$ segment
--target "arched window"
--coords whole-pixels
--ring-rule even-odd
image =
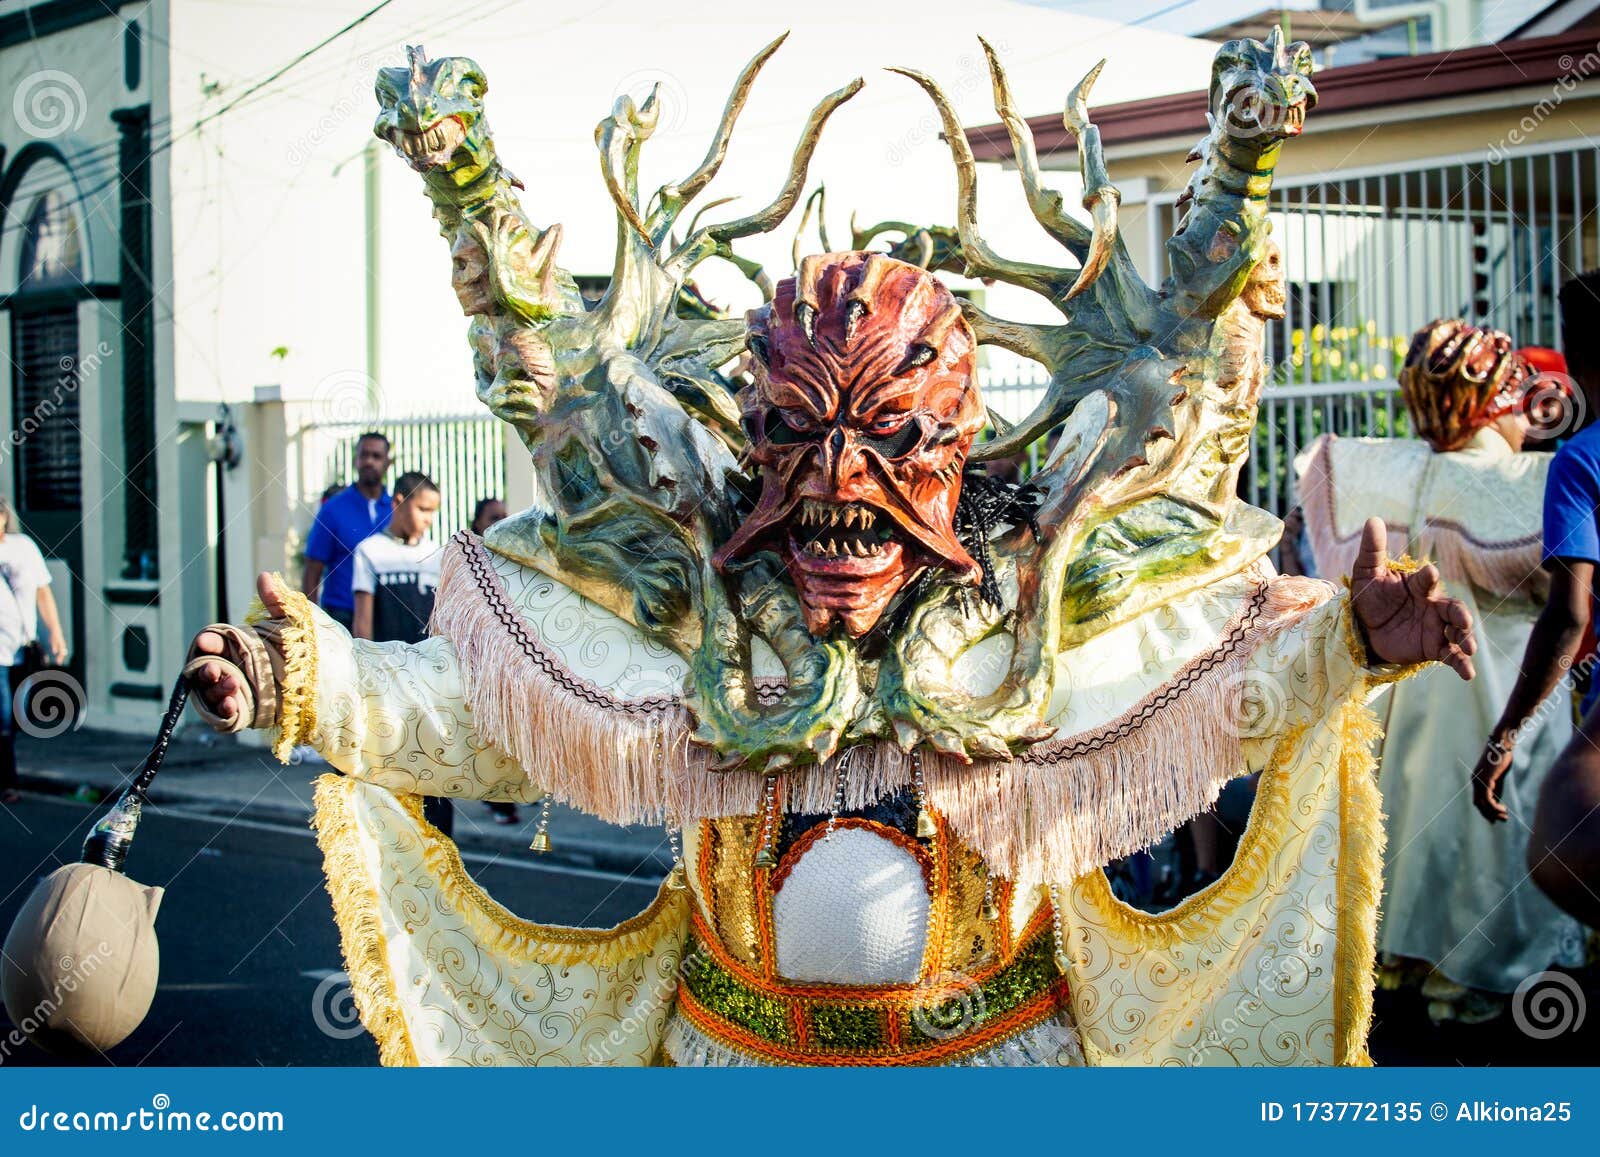
[[[18,283],[20,292],[78,284],[82,278],[82,250],[77,218],[61,190],[53,189],[37,197],[27,218],[22,239]]]

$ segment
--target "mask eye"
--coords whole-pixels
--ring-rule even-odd
[[[767,442],[776,445],[795,445],[816,440],[817,434],[799,428],[789,422],[779,410],[774,409],[767,414],[763,431]]]
[[[920,425],[906,413],[881,415],[868,424],[861,433],[860,442],[886,459],[900,458],[917,449],[923,441],[923,432]]]
[[[764,366],[770,366],[770,349],[768,341],[765,337],[758,335],[752,335],[747,340],[747,348],[751,355]]]
[[[917,343],[911,346],[903,368],[908,369],[919,367],[932,362],[937,356],[937,351],[931,346],[925,343]]]

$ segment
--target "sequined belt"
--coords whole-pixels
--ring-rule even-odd
[[[874,988],[766,982],[727,960],[700,935],[692,934],[686,946],[676,1010],[696,1029],[714,1041],[771,1062],[807,1065],[858,1064],[916,1065],[942,1062],[974,1053],[1055,1016],[1066,1002],[1067,983],[1057,964],[1049,921],[1035,920],[1011,960],[967,975],[943,977],[921,983]]]

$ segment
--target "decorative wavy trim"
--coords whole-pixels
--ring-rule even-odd
[[[457,845],[425,819],[421,795],[395,795],[421,833],[424,859],[429,875],[438,883],[443,900],[463,917],[477,943],[516,962],[563,966],[582,963],[600,967],[612,966],[655,950],[666,939],[681,941],[689,926],[690,907],[688,890],[670,889],[664,881],[652,903],[641,913],[611,928],[586,928],[538,924],[516,916],[489,896],[465,869]]]
[[[1014,760],[965,764],[938,752],[922,753],[927,799],[957,834],[1003,875],[1026,880],[1070,880],[1151,843],[1208,807],[1243,762],[1237,719],[1245,669],[1258,646],[1330,598],[1336,587],[1314,580],[1278,576],[1262,583],[1230,622],[1217,646],[1190,661],[1162,686],[1107,724],[1035,747]],[[613,823],[678,823],[760,813],[765,778],[748,772],[712,772],[705,750],[689,744],[690,714],[677,699],[626,700],[581,679],[540,642],[515,608],[480,539],[460,533],[445,552],[432,624],[458,651],[477,732],[515,758],[536,784],[556,798]],[[913,783],[911,760],[892,743],[877,741],[815,767],[790,768],[782,777],[782,807],[794,813],[829,813],[836,805],[838,759],[849,758],[842,809],[861,809]]]
[[[317,726],[316,701],[318,664],[316,611],[311,601],[280,574],[269,576],[286,608],[281,639],[284,651],[285,669],[279,696],[279,712],[272,748],[274,756],[281,762],[287,763],[294,748],[310,742]],[[265,621],[270,617],[258,597],[253,602],[244,621],[249,624]]]
[[[318,777],[314,793],[315,809],[313,825],[324,859],[324,870],[351,988],[363,1025],[378,1043],[382,1065],[415,1067],[418,1063],[388,961],[380,901],[362,850],[362,837],[350,798],[358,783],[334,773]]]

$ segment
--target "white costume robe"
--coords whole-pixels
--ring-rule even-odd
[[[1501,436],[1485,428],[1461,451],[1437,455],[1423,441],[1321,438],[1299,461],[1303,508],[1319,574],[1335,579],[1348,574],[1366,517],[1382,517],[1389,528],[1391,553],[1403,549],[1437,563],[1450,594],[1465,601],[1475,621],[1477,678],[1465,683],[1443,669],[1428,670],[1393,690],[1377,710],[1386,723],[1379,776],[1387,829],[1380,951],[1426,962],[1457,984],[1509,994],[1524,978],[1556,964],[1582,964],[1582,929],[1549,901],[1530,879],[1523,860],[1533,811],[1544,775],[1572,733],[1570,698],[1563,688],[1548,700],[1519,744],[1501,791],[1511,822],[1491,826],[1473,808],[1471,772],[1516,680],[1545,582],[1540,566],[1542,498],[1550,454],[1513,452]]]

